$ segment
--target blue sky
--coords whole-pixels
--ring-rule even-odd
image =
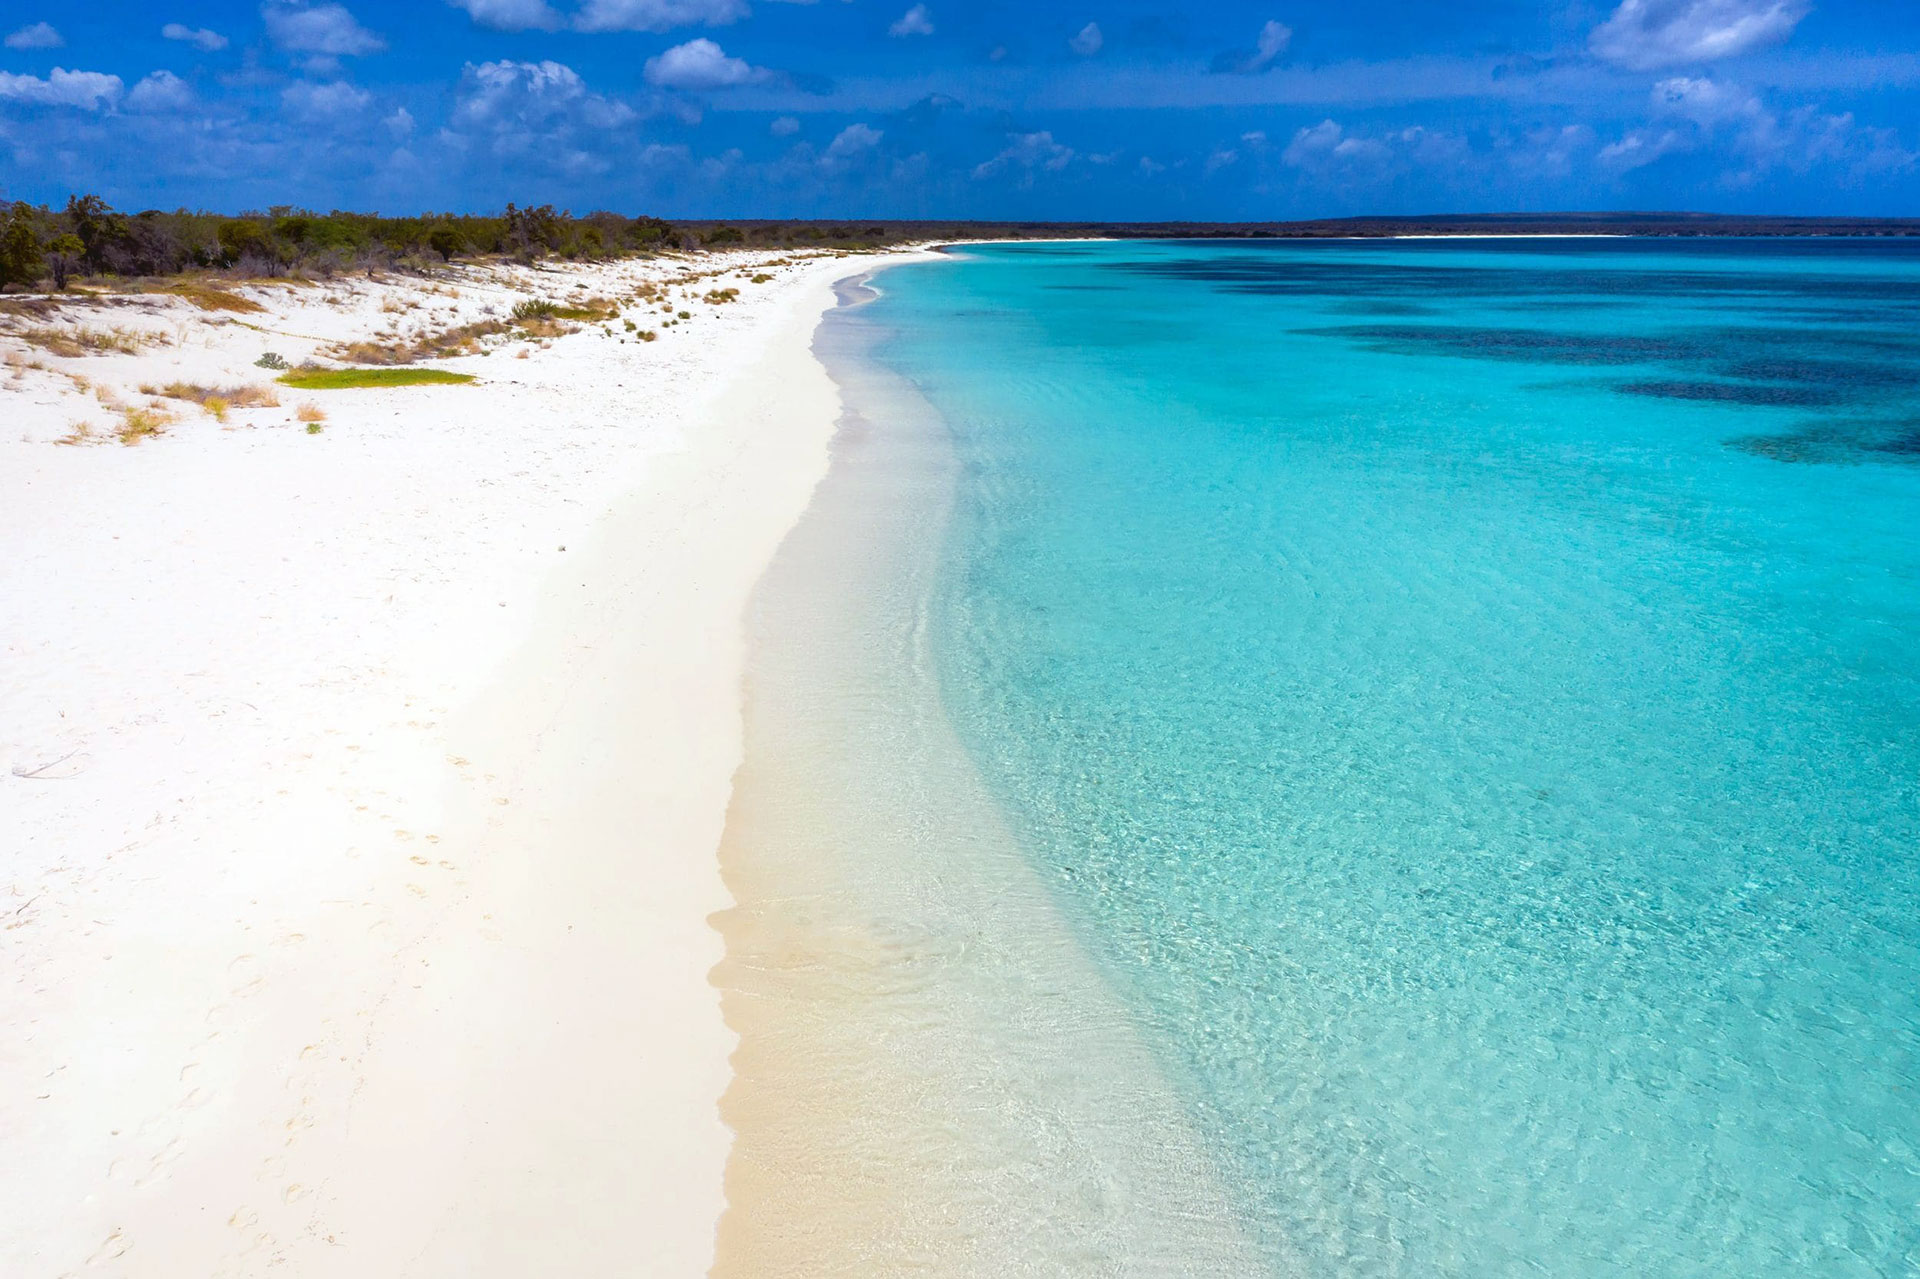
[[[230,211],[276,203],[397,211],[495,209],[509,200],[672,216],[1268,219],[1348,214],[1612,208],[1920,215],[1920,4],[1910,0],[1270,0],[1199,5],[1162,0],[420,0],[410,3],[201,0],[7,0],[0,60],[0,193],[44,202],[96,190],[121,207],[188,206]]]

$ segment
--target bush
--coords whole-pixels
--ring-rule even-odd
[[[287,361],[280,355],[272,351],[266,351],[259,359],[254,362],[256,367],[277,371],[285,370],[290,367]]]

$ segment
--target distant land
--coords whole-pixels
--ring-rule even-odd
[[[1368,216],[1272,222],[1062,222],[895,221],[679,220],[674,224],[703,238],[737,231],[741,243],[760,244],[787,242],[813,236],[880,243],[1001,238],[1067,238],[1085,236],[1132,238],[1379,238],[1399,236],[1565,235],[1802,237],[1806,236],[1905,237],[1920,235],[1920,218],[1811,217],[1670,212],[1558,212]]]
[[[297,274],[326,278],[339,271],[393,268],[424,271],[459,258],[595,261],[722,249],[872,251],[906,245],[995,239],[1138,238],[1273,239],[1504,235],[1610,235],[1652,237],[1907,237],[1920,235],[1920,218],[1801,217],[1642,212],[1455,214],[1232,223],[1172,222],[712,219],[674,220],[600,210],[578,215],[552,206],[507,206],[498,214],[431,212],[401,216],[338,210],[324,213],[288,205],[232,214],[185,210],[120,211],[97,195],[73,195],[63,208],[0,200],[0,292],[64,291],[72,278],[141,280],[215,269],[253,278]]]

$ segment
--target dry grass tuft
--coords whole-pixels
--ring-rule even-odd
[[[17,330],[9,334],[60,358],[76,358],[91,354],[133,354],[148,346],[165,344],[166,339],[161,335],[117,328],[109,329],[40,327]]]
[[[169,416],[150,408],[130,407],[123,411],[121,424],[116,431],[117,437],[123,445],[133,445],[150,436],[161,434],[163,427],[172,420]]]
[[[90,442],[93,438],[94,429],[91,423],[83,420],[73,423],[68,433],[55,441],[58,445],[69,446],[76,446]]]
[[[241,313],[258,313],[267,310],[263,305],[251,299],[216,287],[204,281],[192,280],[179,282],[165,287],[166,293],[184,298],[202,310]]]
[[[271,387],[262,385],[243,385],[225,388],[217,388],[181,382],[175,382],[159,388],[144,386],[140,389],[146,394],[195,403],[205,408],[216,417],[224,420],[225,411],[232,408],[276,407],[280,404],[277,394]],[[217,402],[220,408],[216,411],[214,406]]]
[[[323,352],[326,356],[352,363],[388,366],[414,363],[421,360],[446,358],[483,353],[482,340],[508,331],[509,326],[502,322],[489,320],[425,335],[406,341],[341,343]]]
[[[303,423],[314,424],[324,422],[327,417],[326,412],[316,405],[309,403],[303,403],[297,408],[295,416],[297,420]]]

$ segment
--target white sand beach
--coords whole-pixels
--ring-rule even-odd
[[[542,270],[503,267],[238,289],[264,310],[233,313],[158,294],[0,317],[0,850],[0,1147],[0,1274],[169,1276],[693,1275],[710,1266],[730,1138],[718,1110],[733,1042],[709,976],[722,948],[707,916],[729,904],[715,858],[741,744],[742,612],[754,584],[826,469],[838,395],[809,345],[836,281],[882,259],[739,254]],[[273,387],[264,350],[298,363],[338,341],[395,340],[497,318],[531,298],[621,300],[624,318],[438,362],[478,385],[277,392],[279,403],[212,412],[153,387]],[[81,329],[125,349],[61,356],[46,332]],[[149,406],[171,420],[129,445],[115,436]]]

